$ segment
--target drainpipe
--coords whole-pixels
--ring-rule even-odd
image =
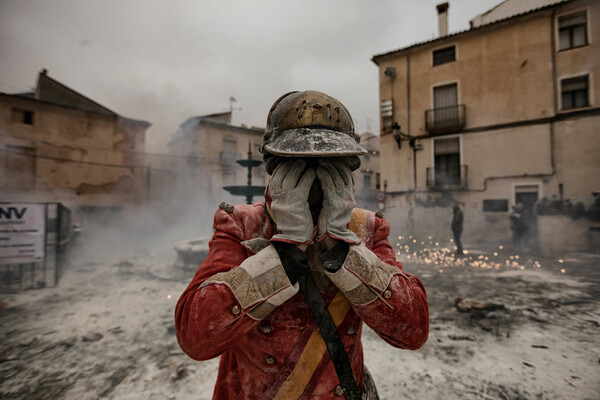
[[[558,113],[558,97],[556,61],[556,51],[555,28],[555,15],[558,8],[554,8],[551,15],[551,30],[552,72],[553,87],[554,113],[554,117],[550,122],[550,157],[552,172],[552,174],[555,174],[554,142],[554,120]]]
[[[148,206],[150,202],[151,181],[151,163],[149,162],[147,163],[146,180],[146,197],[145,195],[146,205]]]
[[[406,81],[407,91],[407,134],[409,138],[409,145],[412,149],[413,157],[413,190],[409,197],[410,199],[410,206],[408,214],[409,225],[408,228],[411,233],[415,235],[415,219],[414,212],[416,200],[417,182],[417,172],[416,151],[414,145],[415,142],[411,135],[411,91],[410,56],[410,51],[408,51],[406,56],[407,62],[407,77]]]
[[[408,52],[406,57],[407,61],[407,79],[406,83],[407,89],[407,135],[411,138],[411,93],[410,88],[411,90],[410,82],[411,84],[410,67],[410,52]],[[415,142],[413,138],[409,139],[409,144],[412,149],[413,153],[413,190],[416,191],[417,189],[417,174],[416,151],[414,145]]]

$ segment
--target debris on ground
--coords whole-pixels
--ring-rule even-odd
[[[97,332],[92,332],[94,333],[89,333],[83,336],[82,337],[82,341],[85,342],[95,342],[100,340],[104,337],[101,333]]]
[[[459,312],[472,312],[493,311],[503,309],[506,307],[503,304],[489,303],[461,297],[456,297],[454,301],[455,306]]]

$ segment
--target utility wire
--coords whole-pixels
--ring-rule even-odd
[[[29,157],[34,158],[46,159],[56,161],[76,163],[90,165],[107,167],[116,168],[126,168],[147,169],[164,172],[170,174],[171,174],[175,171],[171,170],[163,169],[139,165],[115,164],[102,163],[89,161],[76,160],[64,158],[40,155],[36,154],[29,154],[17,151],[12,151],[4,149],[0,149],[0,152],[4,153],[17,155]],[[202,169],[202,172],[218,172],[223,170],[221,169],[211,169],[213,170]]]
[[[136,151],[127,150],[117,151],[109,149],[97,147],[85,146],[78,146],[74,148],[85,150],[95,150],[109,152],[127,153],[134,154],[149,156],[168,157],[172,158],[189,159],[204,160],[204,157],[192,156],[182,156],[169,154],[157,153],[151,153]],[[31,141],[38,143],[46,144],[51,145],[57,147],[62,145],[57,143],[53,143],[45,141],[7,133],[0,133],[0,136],[8,137],[26,140]],[[64,144],[64,146],[73,147],[67,144]]]
[[[96,162],[75,160],[57,157],[47,156],[35,154],[29,154],[17,151],[12,151],[4,149],[0,149],[0,152],[30,157],[36,158],[47,159],[56,161],[69,162],[91,165],[110,167],[121,168],[146,168],[145,166],[135,165],[126,165],[124,164],[120,165],[116,164],[100,163]]]

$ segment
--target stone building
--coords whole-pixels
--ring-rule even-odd
[[[196,221],[210,221],[220,202],[225,201],[235,204],[247,202],[244,197],[230,195],[223,187],[234,185],[247,185],[248,170],[236,163],[237,160],[249,158],[247,153],[251,150],[253,159],[262,160],[262,155],[258,150],[265,129],[255,127],[237,126],[231,124],[231,112],[221,113],[188,118],[180,127],[168,144],[169,154],[173,156],[170,162],[173,175],[169,188],[171,203],[179,208],[181,215],[191,215]],[[267,175],[263,165],[253,168],[252,185],[266,185]],[[254,197],[253,201],[262,200],[262,196]]]
[[[456,202],[463,206],[465,218],[464,240],[506,243],[511,237],[508,214],[514,204],[522,203],[528,211],[532,244],[538,240],[535,205],[546,200],[580,202],[587,208],[593,201],[592,192],[599,187],[600,166],[598,130],[600,121],[600,2],[589,0],[506,0],[491,10],[474,18],[468,30],[453,34],[447,33],[448,3],[438,5],[440,34],[438,38],[374,56],[372,60],[379,68],[381,112],[381,176],[387,188],[386,213],[398,230],[422,237],[433,234],[439,237],[450,237],[451,205]],[[567,232],[570,221],[551,225],[552,232]],[[590,248],[583,231],[580,249]]]
[[[11,202],[60,202],[74,211],[72,220],[84,223],[90,219],[104,221],[109,217],[122,218],[127,207],[136,207],[145,200],[145,133],[150,123],[123,117],[48,76],[47,70],[43,70],[39,73],[35,92],[19,94],[0,93],[0,200]]]

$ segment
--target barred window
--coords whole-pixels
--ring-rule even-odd
[[[434,66],[449,62],[455,61],[456,57],[455,46],[451,46],[433,51],[433,64]]]

